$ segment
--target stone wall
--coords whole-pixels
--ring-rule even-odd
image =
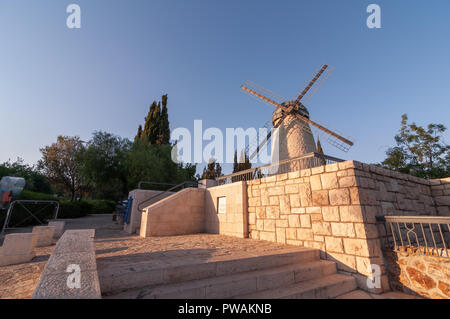
[[[320,249],[322,258],[335,261],[340,271],[353,275],[357,279],[359,287],[374,292],[381,292],[389,289],[380,242],[380,236],[376,223],[376,216],[391,215],[436,215],[436,209],[430,186],[428,181],[354,161],[347,161],[269,177],[258,180],[248,181],[248,190],[249,233],[251,238],[309,247]],[[367,277],[371,274],[368,270],[369,264],[378,264],[382,269],[382,287],[378,289],[367,289]]]
[[[391,289],[411,294],[419,295],[427,298],[440,299],[450,299],[450,259],[439,258],[441,257],[415,255],[405,252],[384,251],[384,255],[387,263],[387,271],[390,281]]]
[[[205,196],[205,232],[210,233],[221,234],[243,238],[248,237],[247,204],[247,187],[245,182],[237,182],[229,184],[207,188]],[[218,213],[218,197],[226,197],[226,213]]]
[[[450,176],[449,178],[437,179],[430,181],[431,187],[431,192],[435,200],[438,213],[438,215],[445,216],[450,216]]]
[[[204,232],[204,201],[206,189],[196,188],[186,188],[149,206],[144,209],[141,220],[140,237],[177,235],[192,234]]]
[[[124,223],[124,230],[128,233],[132,234],[139,233],[139,228],[141,224],[141,220],[142,212],[138,208],[141,203],[159,194],[163,193],[163,191],[151,190],[136,189],[129,192],[129,197],[133,197],[132,207],[131,210],[131,214],[129,218],[129,223]],[[148,206],[166,197],[170,196],[174,192],[168,192],[157,197],[152,200],[147,202],[145,206]]]

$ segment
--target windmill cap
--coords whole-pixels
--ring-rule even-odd
[[[293,113],[297,113],[307,118],[309,118],[309,113],[307,109],[303,104],[299,102],[295,106],[292,111]],[[273,113],[272,118],[272,123],[274,124],[282,117],[283,113],[281,108],[277,108]],[[280,104],[283,106],[288,107],[294,104],[296,102],[294,101],[287,101]]]

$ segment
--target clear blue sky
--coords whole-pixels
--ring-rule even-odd
[[[346,154],[324,144],[325,152],[338,157],[376,163],[383,159],[386,148],[394,143],[393,137],[399,129],[401,114],[406,113],[419,124],[440,123],[450,127],[450,4],[449,0],[435,1],[349,1],[258,1],[254,0],[126,1],[47,0],[43,1],[0,0],[0,162],[21,157],[28,163],[35,163],[40,157],[39,148],[53,143],[58,135],[78,135],[87,141],[94,130],[104,130],[132,139],[145,116],[152,101],[167,93],[171,128],[182,127],[192,128],[194,119],[202,119],[205,127],[260,127],[271,117],[272,108],[240,92],[239,87],[244,80],[251,80],[284,96],[291,98],[301,89],[323,62],[330,64],[337,69],[308,104],[311,115],[353,137],[357,144]],[[66,7],[71,3],[79,4],[82,11],[82,28],[78,30],[66,28]],[[367,29],[366,24],[366,8],[371,2],[381,5],[382,29]]]

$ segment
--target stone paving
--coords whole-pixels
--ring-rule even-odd
[[[112,269],[110,270],[126,267],[133,267],[141,262],[152,263],[156,268],[164,264],[184,263],[189,261],[231,259],[229,258],[261,255],[278,250],[285,250],[291,248],[290,246],[267,242],[258,242],[251,240],[218,235],[201,234],[195,235],[143,238],[136,235],[130,235],[123,231],[122,226],[112,222],[112,215],[92,215],[83,218],[66,220],[66,229],[87,229],[92,228],[96,229],[95,243],[98,269]],[[29,263],[0,267],[0,298],[30,298],[38,282],[45,265],[55,246],[36,247],[36,257]],[[24,232],[32,230],[27,228]]]
[[[123,231],[122,226],[112,222],[111,215],[92,215],[83,218],[66,220],[66,229],[81,229],[96,228],[95,243],[98,270],[100,275],[105,271],[111,271],[135,267],[141,263],[152,264],[156,267],[202,261],[213,261],[270,254],[276,251],[287,251],[298,247],[271,242],[237,238],[228,236],[209,234],[142,238],[137,235],[130,235]],[[0,298],[30,298],[38,282],[45,265],[55,246],[36,248],[36,256],[30,263],[0,267]],[[409,295],[397,293],[390,293],[379,296],[366,293],[362,291],[356,291],[341,297],[345,298],[396,298],[409,297]]]

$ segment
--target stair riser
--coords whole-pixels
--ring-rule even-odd
[[[233,281],[222,283],[207,283],[202,287],[191,287],[187,286],[186,289],[180,288],[173,292],[159,293],[156,291],[143,298],[172,299],[182,298],[195,299],[201,299],[205,298],[210,299],[231,298],[242,295],[249,294],[265,290],[278,288],[298,282],[322,277],[336,272],[336,268],[334,263],[326,263],[324,264],[306,268],[299,265],[299,267],[291,270],[276,272],[269,274],[260,275],[249,273],[248,277]]]
[[[295,252],[232,260],[181,266],[162,269],[154,269],[146,271],[133,272],[129,272],[114,276],[108,275],[102,275],[100,270],[99,277],[102,294],[106,294],[118,291],[160,285],[210,278],[227,275],[232,275],[243,272],[254,271],[283,266],[292,264],[303,263],[319,260],[319,251],[315,250],[307,250],[305,251]]]
[[[330,299],[346,293],[352,291],[357,288],[356,281],[354,280],[346,280],[339,283],[326,286],[314,289],[307,291],[301,293],[288,295],[283,297],[283,299]]]

